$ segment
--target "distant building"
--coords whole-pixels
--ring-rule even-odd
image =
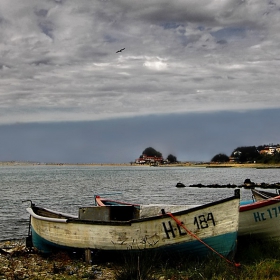
[[[164,161],[163,157],[155,157],[157,156],[152,157],[148,156],[144,154],[143,153],[142,157],[139,158],[135,160],[135,163],[138,164],[144,164],[157,165],[164,162]]]
[[[270,155],[274,155],[276,151],[279,151],[280,149],[277,147],[272,146],[268,147],[265,147],[261,150],[258,152],[263,155],[264,154]]]
[[[239,158],[237,157],[229,157],[229,162],[238,162],[239,160]]]

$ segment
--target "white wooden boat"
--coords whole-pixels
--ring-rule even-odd
[[[80,208],[77,217],[33,205],[27,209],[31,217],[30,221],[33,245],[41,252],[48,253],[57,248],[68,249],[85,249],[121,252],[125,251],[154,250],[164,253],[185,253],[189,257],[204,257],[213,252],[225,256],[233,256],[235,252],[239,218],[240,191],[236,190],[234,196],[210,203],[188,209],[183,205],[172,206],[172,214],[168,206],[164,205],[160,214],[157,208],[152,208],[144,215],[137,206],[132,205],[94,206]]]
[[[267,199],[273,197],[279,196],[279,193],[274,193],[260,190],[252,189],[251,188],[252,194],[252,195],[255,201],[259,201]]]
[[[240,218],[238,236],[253,236],[257,238],[268,239],[274,238],[275,239],[280,239],[280,225],[279,221],[280,217],[280,196],[277,196],[257,201],[244,205],[240,205]]]

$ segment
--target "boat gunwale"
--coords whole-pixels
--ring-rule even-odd
[[[239,211],[242,212],[243,212],[256,209],[267,206],[279,203],[280,201],[280,195],[278,196],[266,199],[259,201],[257,201],[253,203],[245,205],[241,205]]]
[[[25,209],[27,210],[27,211],[32,217],[37,219],[40,220],[51,222],[63,223],[67,223],[67,222],[70,217],[68,218],[63,217],[59,218],[56,218],[46,217],[42,215],[37,215],[39,214],[35,213],[33,207],[29,207]],[[45,208],[39,208],[42,209],[51,213],[54,213],[51,211],[49,211]]]

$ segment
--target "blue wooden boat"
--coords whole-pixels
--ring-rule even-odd
[[[189,208],[183,205],[162,206],[159,214],[158,207],[150,206],[143,213],[140,206],[131,204],[121,205],[116,204],[97,206],[83,207],[79,208],[78,216],[74,216],[32,205],[27,210],[30,216],[33,245],[41,252],[48,253],[58,248],[63,249],[84,249],[99,250],[107,252],[125,252],[129,251],[150,250],[170,254],[185,254],[189,257],[204,257],[212,253],[216,253],[226,257],[233,256],[235,252],[239,218],[240,191],[236,190],[233,196],[207,204]]]

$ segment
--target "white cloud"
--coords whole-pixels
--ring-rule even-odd
[[[163,61],[161,60],[163,59],[158,58],[156,59],[149,59],[146,61],[145,61],[143,65],[149,69],[159,71],[163,71],[167,69],[167,63]]]

